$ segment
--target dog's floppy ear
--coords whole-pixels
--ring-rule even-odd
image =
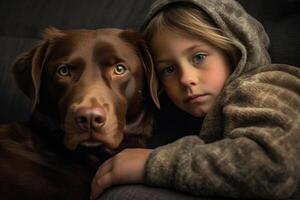
[[[158,108],[160,108],[160,103],[158,97],[158,81],[157,76],[156,76],[153,62],[152,57],[144,40],[141,34],[136,31],[129,29],[127,29],[121,33],[121,37],[128,41],[136,47],[136,50],[142,62],[144,68],[147,81],[150,91],[151,96],[153,101]]]
[[[34,110],[38,102],[39,96],[39,92],[43,67],[50,52],[50,47],[51,39],[57,36],[57,35],[61,35],[60,31],[54,28],[49,28],[45,30],[43,38],[37,45],[27,52],[20,55],[15,61],[12,67],[13,75],[18,87],[32,100],[32,110]]]

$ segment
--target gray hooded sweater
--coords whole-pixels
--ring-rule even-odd
[[[217,25],[234,43],[241,53],[241,57],[234,71],[228,79],[214,107],[205,117],[202,128],[198,136],[186,136],[172,143],[155,149],[147,161],[146,168],[146,182],[151,185],[166,187],[172,187],[195,195],[232,197],[241,198],[258,198],[283,199],[291,196],[297,187],[300,172],[300,68],[279,64],[270,64],[270,59],[267,50],[270,41],[261,24],[247,13],[235,0],[157,0],[153,5],[142,27],[142,31],[155,15],[171,3],[186,2],[193,4],[206,12]]]

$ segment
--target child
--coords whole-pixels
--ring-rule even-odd
[[[92,198],[96,197],[106,188],[113,184],[138,183],[144,183],[155,186],[170,187],[196,195],[233,197],[238,198],[259,198],[280,199],[290,197],[297,188],[300,170],[300,70],[295,67],[280,64],[272,65],[267,50],[269,39],[260,23],[247,14],[245,10],[234,0],[159,0],[154,3],[142,28],[153,55],[155,67],[161,83],[168,96],[178,107],[203,121],[199,136],[186,136],[172,143],[153,150],[147,149],[126,149],[100,166],[92,184]]]

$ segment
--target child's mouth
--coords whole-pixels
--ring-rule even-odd
[[[184,101],[184,103],[198,103],[198,102],[200,103],[206,101],[209,96],[209,94],[207,93],[203,93],[205,94],[199,94],[188,96]]]

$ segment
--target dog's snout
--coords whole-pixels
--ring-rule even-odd
[[[105,124],[106,118],[106,114],[103,108],[99,107],[82,107],[77,110],[75,114],[75,120],[77,125],[82,129],[86,131],[87,131],[91,129],[96,129],[96,130],[100,128]]]

